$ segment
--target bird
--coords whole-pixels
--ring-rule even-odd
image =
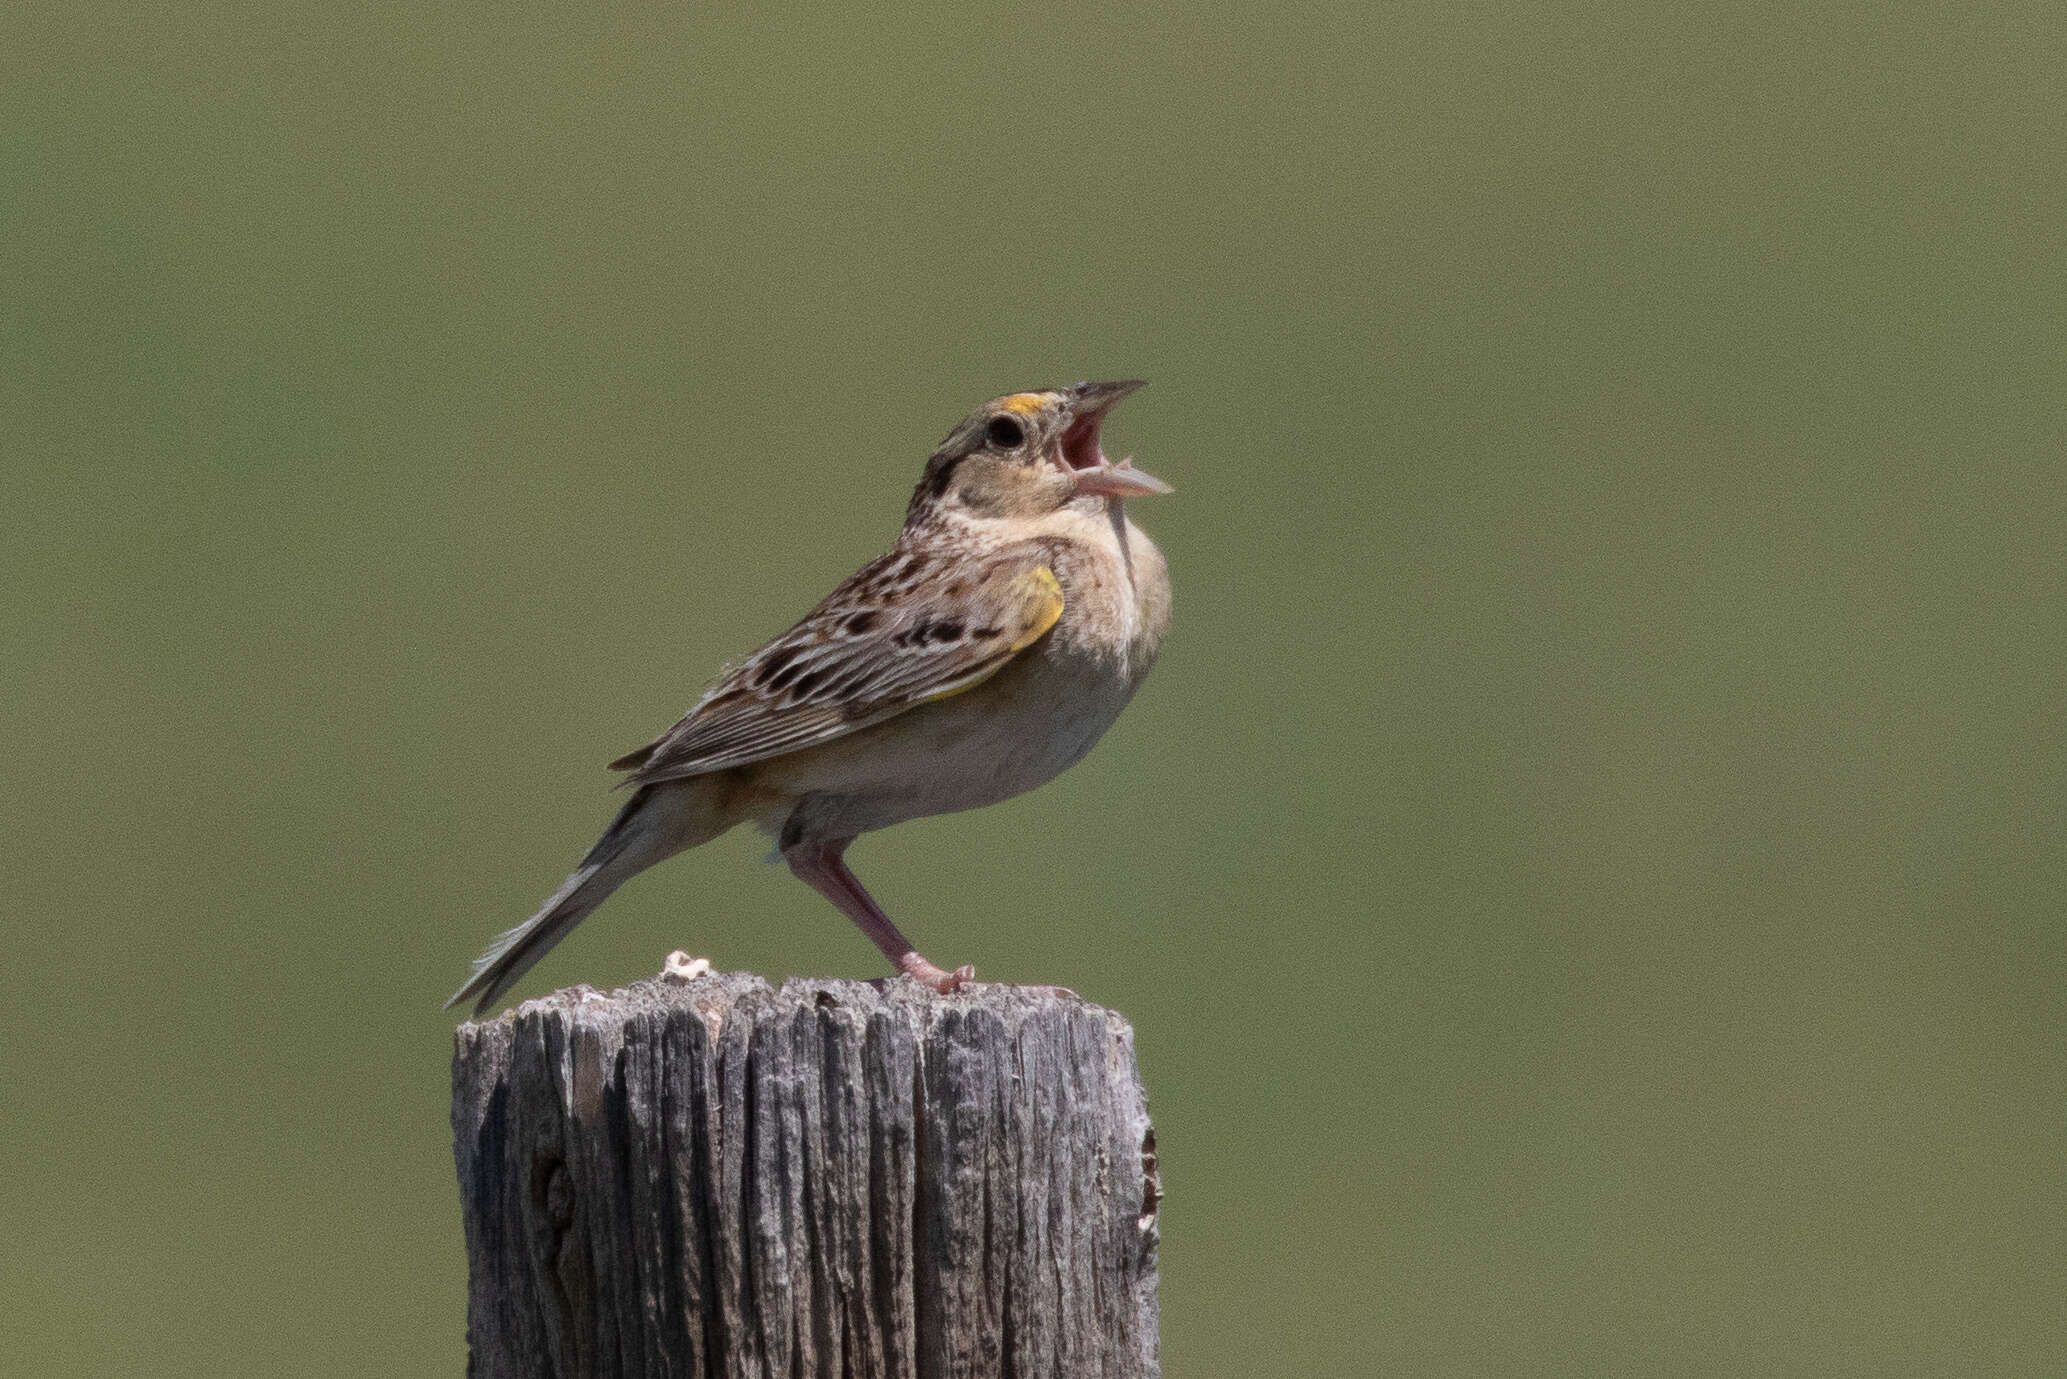
[[[720,675],[672,729],[610,763],[632,792],[594,847],[536,914],[492,940],[446,1008],[472,1000],[476,1018],[630,877],[747,822],[769,834],[788,869],[852,920],[901,974],[946,995],[975,980],[973,966],[944,969],[921,955],[849,870],[843,854],[858,837],[908,820],[993,805],[1044,784],[1081,759],[1114,722],[1148,674],[1171,623],[1171,587],[1165,557],[1125,512],[1124,500],[1174,491],[1149,472],[1105,457],[1100,431],[1112,408],[1144,383],[1137,379],[1011,393],[984,404],[961,421],[928,457],[892,549],[857,571],[793,626]]]

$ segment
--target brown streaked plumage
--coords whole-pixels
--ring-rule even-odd
[[[993,803],[1043,783],[1082,757],[1118,714],[1148,671],[1169,622],[1169,585],[1161,553],[1124,515],[1122,498],[1169,491],[1149,474],[1105,460],[1098,437],[1106,412],[1140,384],[1128,382],[1009,394],[970,414],[934,452],[914,492],[896,546],[852,576],[792,628],[728,671],[668,733],[613,762],[635,792],[582,864],[532,918],[497,938],[447,1005],[472,999],[479,1014],[629,876],[748,821],[773,834],[790,868],[852,918],[900,970],[945,992],[974,975],[968,967],[947,973],[918,954],[846,868],[841,854],[858,835],[905,820]]]

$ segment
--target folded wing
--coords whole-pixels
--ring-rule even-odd
[[[633,771],[628,783],[642,785],[714,772],[813,746],[980,684],[1056,625],[1065,602],[1057,578],[1036,550],[999,556],[967,576],[929,579],[924,557],[895,550],[853,576],[799,623],[726,674],[682,720],[656,741],[611,763],[613,768]]]

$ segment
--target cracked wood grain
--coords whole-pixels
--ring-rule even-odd
[[[1159,1180],[1130,1027],[1118,1016],[1063,993],[986,985],[945,998],[900,982],[790,981],[777,991],[749,974],[711,974],[682,984],[650,980],[611,994],[575,987],[457,1031],[452,1116],[469,1263],[471,1376],[897,1379],[1139,1378],[1159,1374],[1156,1281]]]

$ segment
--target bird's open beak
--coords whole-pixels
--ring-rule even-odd
[[[1099,440],[1104,417],[1119,401],[1144,385],[1143,379],[1099,383],[1080,383],[1070,390],[1072,420],[1061,436],[1061,457],[1075,477],[1075,494],[1122,498],[1173,493],[1171,486],[1125,461],[1115,465],[1106,459]]]

